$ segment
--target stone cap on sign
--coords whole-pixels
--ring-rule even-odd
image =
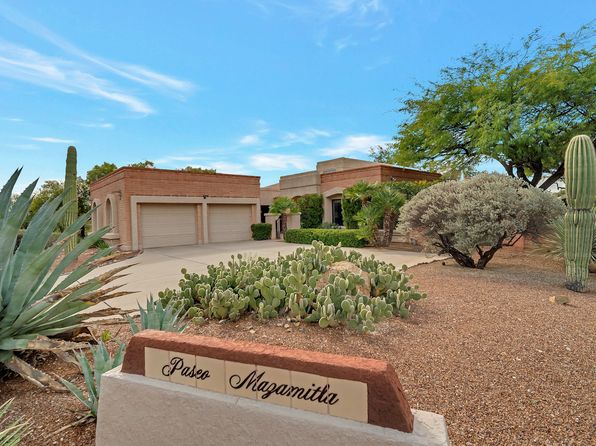
[[[352,419],[405,432],[412,432],[414,419],[395,370],[389,363],[378,360],[294,349],[270,345],[226,340],[218,338],[149,330],[134,335],[127,347],[122,369],[124,373],[135,374],[275,404]]]

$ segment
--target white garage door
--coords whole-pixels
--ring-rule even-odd
[[[191,204],[141,204],[141,230],[142,244],[143,248],[196,244],[197,243],[196,232],[196,206]]]
[[[251,205],[236,205],[208,204],[208,211],[209,242],[218,242],[251,240],[251,232],[250,228],[251,222]]]

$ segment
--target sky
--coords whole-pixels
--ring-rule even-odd
[[[63,0],[0,0],[0,184],[18,167],[24,167],[17,189],[36,179],[63,179],[67,145],[77,146],[79,176],[95,165],[107,161],[119,166],[150,159],[160,168],[175,169],[189,165],[216,169],[220,172],[260,175],[262,187],[278,181],[278,176],[313,169],[317,161],[341,156],[368,159],[370,147],[390,141],[404,117],[395,111],[401,99],[418,84],[438,79],[440,68],[454,64],[457,58],[472,51],[477,44],[512,45],[538,27],[547,39],[577,29],[596,13],[593,1],[365,0],[221,0],[201,1],[105,0],[98,2]]]

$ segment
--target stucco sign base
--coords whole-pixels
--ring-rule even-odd
[[[380,446],[449,446],[447,429],[443,416],[434,413],[412,410],[414,417],[414,430],[409,433],[341,418],[293,409],[249,399],[192,388],[182,385],[121,372],[119,367],[103,375],[96,436],[96,446],[119,446],[174,445],[178,446],[261,445],[292,445],[359,446],[366,444]]]

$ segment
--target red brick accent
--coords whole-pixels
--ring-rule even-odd
[[[239,198],[259,198],[260,192],[260,177],[256,176],[225,174],[208,174],[151,168],[141,168],[123,167],[100,179],[90,185],[90,201],[98,200],[104,208],[107,194],[116,194],[119,198],[117,205],[118,231],[120,238],[119,243],[130,246],[132,238],[131,233],[131,219],[130,196],[167,196],[200,197],[206,195],[210,197]],[[99,212],[103,215],[103,207]]]
[[[321,174],[321,192],[323,193],[327,191],[338,187],[343,189],[351,186],[359,181],[363,181],[371,183],[377,182],[398,181],[432,181],[441,177],[440,174],[421,171],[382,164],[372,164],[374,165],[340,171]]]
[[[385,361],[286,348],[277,346],[226,340],[217,338],[173,333],[151,330],[145,330],[133,337],[127,347],[122,370],[126,373],[144,375],[144,349],[147,347],[218,359],[278,368],[367,383],[368,391],[368,423],[409,432],[413,430],[413,416],[396,373],[392,366]]]

